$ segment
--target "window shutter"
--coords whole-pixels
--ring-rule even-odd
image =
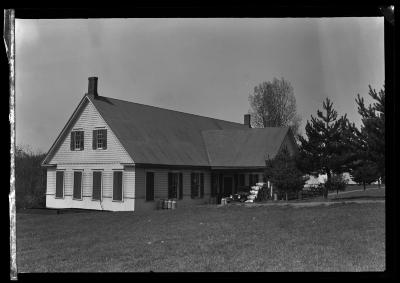
[[[146,201],[153,201],[154,199],[154,173],[152,172],[147,172],[146,175]]]
[[[123,201],[122,200],[122,172],[118,171],[114,171],[113,186],[113,200]]]
[[[56,197],[58,198],[62,198],[64,195],[64,172],[62,171],[56,171]]]
[[[219,194],[222,194],[223,180],[223,174],[219,174],[219,184],[218,182],[219,186],[219,191],[218,189]]]
[[[84,150],[84,131],[81,131],[81,143],[80,150]]]
[[[107,149],[107,130],[105,129],[101,131],[103,131],[103,149]]]
[[[204,173],[201,173],[200,176],[200,197],[203,198],[204,194]]]
[[[183,174],[181,173],[179,173],[179,199],[183,199]]]
[[[172,173],[169,172],[168,175],[168,198],[172,198]]]
[[[75,133],[73,130],[71,133],[71,137],[70,141],[71,139],[70,145],[70,149],[73,150],[75,149]]]
[[[234,194],[236,194],[238,189],[238,174],[234,174]]]
[[[82,172],[74,172],[74,181],[73,194],[73,198],[77,199],[81,199],[82,197],[81,192],[81,188],[82,182],[81,184],[82,178]]]
[[[101,182],[102,174],[103,173],[95,171],[97,172],[93,172],[93,189],[92,196],[93,200],[101,200]]]
[[[191,198],[195,198],[196,194],[195,187],[194,177],[195,179],[195,173],[191,173]]]
[[[97,149],[97,130],[93,130],[92,143],[92,149],[95,149],[93,150]]]

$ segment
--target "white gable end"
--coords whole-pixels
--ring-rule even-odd
[[[123,147],[117,138],[91,102],[87,100],[83,106],[83,110],[68,129],[66,136],[64,136],[60,146],[58,147],[48,163],[51,164],[89,164],[122,163],[133,163],[132,159]],[[105,150],[100,149],[94,150],[92,147],[92,136],[93,132],[97,127],[101,127],[107,129],[107,149]],[[78,151],[73,151],[70,149],[71,131],[76,130],[84,131],[84,150]]]

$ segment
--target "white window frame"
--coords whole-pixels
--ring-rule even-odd
[[[124,202],[124,170],[120,169],[114,169],[112,172],[113,177],[112,180],[113,178],[112,187],[112,201],[115,202]],[[114,197],[114,172],[121,172],[122,174],[122,184],[121,189],[122,191],[121,196],[122,196],[121,200],[115,200]]]
[[[176,198],[173,199],[179,200],[183,200],[183,194],[184,189],[183,187],[182,193],[182,199],[179,198],[179,194],[180,180],[179,174],[182,173],[182,184],[183,182],[184,176],[184,172],[182,171],[176,170],[172,170],[167,172],[174,174],[177,174],[178,177],[176,178],[178,179],[177,184],[177,194]],[[167,177],[168,179],[168,175],[167,173]],[[183,184],[181,185],[183,186]],[[168,183],[168,180],[167,181]],[[168,195],[168,192],[167,193]]]
[[[56,169],[55,184],[56,182],[55,192],[54,197],[55,195],[55,199],[64,199],[65,197],[65,174],[66,176],[65,171],[67,170],[63,169],[58,169],[57,171]],[[63,193],[62,197],[57,197],[57,172],[63,172],[63,187],[62,191]]]
[[[198,171],[191,171],[191,173],[198,174],[198,193],[195,197],[195,199],[200,199],[201,197],[201,192],[200,194],[201,188],[201,174],[202,172],[204,176],[204,172]],[[192,182],[192,181],[193,180],[189,181]]]
[[[73,176],[72,180],[73,178],[72,187],[73,185],[72,190],[72,198],[73,200],[77,200],[82,201],[83,199],[83,184],[84,174],[84,170],[82,169],[73,169]],[[80,198],[75,198],[74,193],[75,176],[75,172],[81,172],[82,176],[81,174],[81,198],[79,199]]]
[[[100,169],[92,169],[92,201],[101,201],[99,202],[103,201],[103,180],[104,170]],[[101,190],[100,199],[94,199],[93,196],[93,178],[94,174],[93,173],[95,172],[100,172],[101,174]]]
[[[84,135],[84,130],[82,129],[74,129],[70,132],[75,132],[75,137],[74,146],[73,150],[76,151],[80,151],[81,149],[80,144],[81,146],[81,142],[79,142],[79,147],[76,147],[77,143],[76,134],[76,132],[80,132],[80,136],[81,134]]]
[[[102,131],[103,129],[99,130],[96,130],[96,136],[97,134],[96,141],[97,143],[96,148],[99,149],[104,149],[104,139]]]
[[[99,143],[98,136],[100,132],[100,130],[104,130],[107,131],[107,128],[105,127],[95,127],[96,135],[96,149],[94,150],[105,150],[104,147],[104,136],[102,136],[101,143],[101,144],[103,146],[99,147]]]

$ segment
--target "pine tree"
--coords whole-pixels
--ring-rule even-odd
[[[364,190],[366,189],[366,184],[370,184],[378,179],[379,174],[377,166],[373,162],[367,161],[363,161],[361,165],[357,167],[356,168],[352,173],[352,178],[356,183],[364,185],[363,186]]]
[[[377,93],[369,84],[369,94],[376,102],[366,107],[363,99],[358,93],[356,101],[358,108],[358,112],[362,117],[362,123],[361,130],[359,135],[364,147],[364,154],[362,160],[374,163],[378,171],[379,176],[384,183],[385,179],[385,86]]]
[[[328,186],[332,184],[331,180],[333,174],[339,174],[348,171],[356,156],[354,151],[356,130],[355,125],[350,123],[345,115],[338,118],[338,112],[333,108],[333,104],[327,97],[323,104],[323,111],[317,110],[317,118],[311,115],[311,122],[308,120],[305,128],[307,139],[301,136],[298,137],[300,143],[299,147],[300,151],[301,168],[307,173],[316,176],[323,174],[327,174],[327,180],[324,192],[324,197],[327,198],[328,190]]]
[[[296,159],[294,156],[291,156],[287,148],[285,146],[275,157],[274,159],[270,159],[266,160],[266,169],[265,174],[270,181],[277,190],[286,194],[286,199],[288,193],[293,192],[297,192],[301,190],[304,186],[306,180],[303,173],[297,168]]]

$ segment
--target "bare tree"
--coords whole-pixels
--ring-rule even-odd
[[[253,93],[249,95],[249,100],[251,109],[250,112],[252,119],[252,127],[260,128],[263,127],[273,127],[290,126],[292,129],[295,136],[299,133],[299,128],[301,121],[301,117],[297,114],[296,103],[293,88],[290,83],[283,78],[280,79],[274,78],[272,82],[264,82],[255,87]]]

